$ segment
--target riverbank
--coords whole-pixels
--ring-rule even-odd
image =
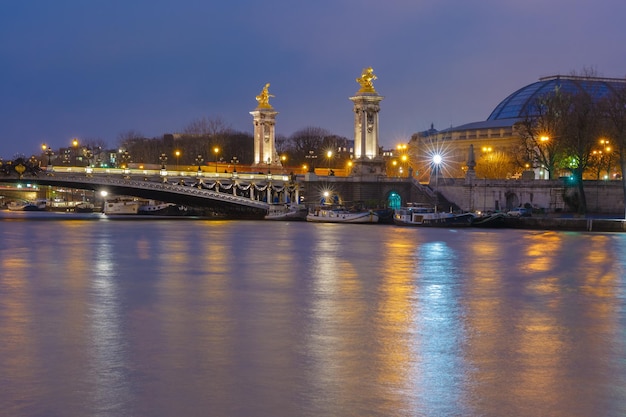
[[[505,219],[505,227],[519,229],[551,230],[568,231],[583,231],[606,232],[626,232],[626,222],[624,219],[610,218],[594,218],[590,217],[584,218],[574,218],[552,217],[520,217],[519,218],[511,217]]]

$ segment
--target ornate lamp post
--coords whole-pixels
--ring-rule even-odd
[[[162,176],[164,182],[166,181],[167,173],[166,167],[167,159],[168,159],[166,154],[165,153],[161,153],[159,160],[161,163],[160,175]]]
[[[124,175],[128,176],[129,172],[130,174],[130,168],[129,170],[128,164],[130,161],[130,155],[128,151],[123,151],[121,155],[123,170],[124,168]]]
[[[195,161],[198,167],[197,172],[197,176],[201,176],[201,172],[202,172],[201,166],[204,160],[202,156],[203,155],[198,154],[196,158],[195,157]]]
[[[93,170],[91,165],[91,161],[94,155],[91,149],[87,148],[85,149],[84,150],[84,154],[87,160],[87,164],[86,171],[87,174],[91,174]]]
[[[233,156],[232,160],[231,158],[231,162],[233,165],[233,173],[232,173],[233,178],[237,178],[237,176],[238,176],[236,167],[238,163],[239,162],[237,157],[235,156]]]
[[[179,158],[181,154],[180,150],[176,150],[175,152],[176,160],[176,170],[178,171],[180,170],[179,165]]]
[[[314,150],[310,150],[308,155],[305,156],[306,159],[310,160],[309,167],[309,172],[314,172],[314,160],[317,159],[317,155],[315,155],[315,151]]]
[[[28,161],[30,165],[31,169],[35,170],[36,168],[39,164],[39,162],[33,154],[29,159],[29,161]]]
[[[52,163],[51,162],[51,158],[54,154],[54,153],[50,147],[47,147],[47,149],[46,149],[46,145],[41,146],[44,150],[47,157],[47,166],[51,168]]]

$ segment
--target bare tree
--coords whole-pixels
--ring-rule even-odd
[[[621,178],[624,197],[624,203],[626,208],[626,178],[624,174],[626,171],[626,86],[615,91],[604,99],[601,103],[606,122],[607,133],[611,138],[618,156],[622,175]],[[623,217],[626,219],[626,209]]]
[[[603,116],[599,105],[594,100],[592,94],[584,93],[570,94],[569,108],[563,115],[564,121],[562,134],[563,138],[564,152],[568,156],[564,168],[572,171],[572,176],[578,190],[579,202],[578,212],[582,214],[586,213],[587,207],[583,181],[583,174],[593,162],[593,152],[598,140],[603,132]]]
[[[228,139],[234,133],[231,127],[224,122],[221,118],[217,117],[213,118],[204,117],[191,121],[183,130],[183,132],[177,140],[177,146],[185,149],[187,157],[194,159],[198,155],[208,158],[215,154],[214,149],[217,148],[224,158],[227,153],[230,153]]]
[[[527,161],[519,161],[523,164],[528,162],[533,168],[541,167],[548,172],[548,179],[553,178],[557,168],[564,156],[565,143],[562,137],[566,120],[563,116],[569,108],[570,96],[557,89],[549,93],[539,97],[534,101],[533,105],[526,109],[524,119],[516,124],[515,128],[521,139],[523,158]]]
[[[510,153],[498,151],[483,153],[478,160],[475,169],[477,178],[488,178],[492,179],[499,178],[505,178],[511,175],[514,170],[516,165]]]
[[[295,132],[289,138],[293,150],[293,154],[294,159],[300,162],[304,162],[311,151],[316,155],[320,153],[325,143],[325,139],[332,135],[326,130],[319,127],[307,127]]]
[[[124,148],[125,147],[127,142],[138,139],[142,139],[145,137],[141,132],[137,131],[131,129],[120,133],[117,138],[117,142],[118,149]]]

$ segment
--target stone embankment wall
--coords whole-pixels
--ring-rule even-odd
[[[509,228],[520,229],[545,230],[572,231],[601,232],[626,232],[626,221],[618,219],[603,219],[581,218],[567,218],[549,217],[544,217],[507,218],[505,227]]]
[[[567,203],[576,200],[577,188],[567,180],[500,180],[480,179],[467,183],[465,179],[440,179],[437,185],[439,192],[447,199],[466,211],[472,211],[507,210],[528,203],[549,213],[572,212],[572,205]],[[624,199],[621,181],[585,181],[584,186],[587,204],[588,212],[603,214],[624,214]]]

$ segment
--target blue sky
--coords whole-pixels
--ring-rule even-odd
[[[378,78],[373,85],[382,96],[380,119],[381,144],[389,148],[407,140],[412,133],[427,129],[432,122],[439,129],[486,119],[495,106],[510,93],[543,77],[591,68],[604,77],[626,77],[626,56],[624,52],[626,4],[623,0],[542,0],[318,0],[314,1],[284,0],[249,1],[245,0],[0,0],[0,157],[9,158],[17,153],[36,154],[44,142],[55,148],[70,145],[71,138],[102,139],[114,148],[120,134],[132,130],[149,137],[180,131],[199,117],[219,118],[236,130],[252,133],[251,111],[256,107],[255,97],[269,81],[277,118],[277,133],[287,135],[312,125],[352,139],[353,131],[352,96],[360,87],[355,81],[364,67],[372,66]]]

